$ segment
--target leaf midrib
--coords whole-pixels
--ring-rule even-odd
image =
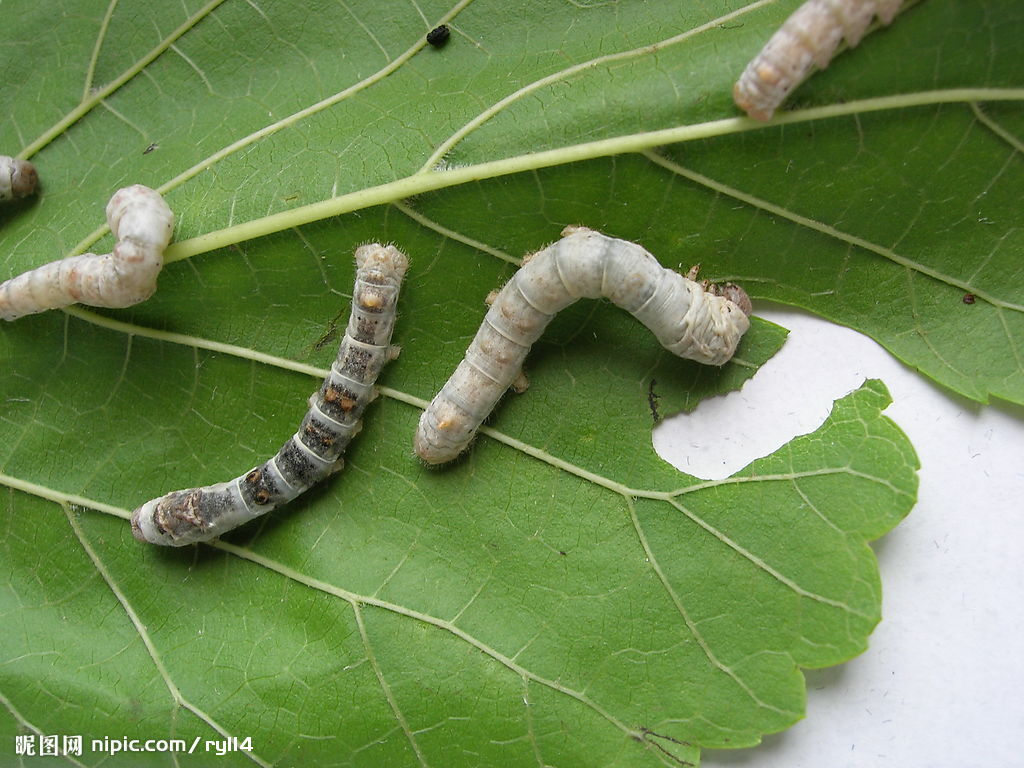
[[[721,17],[661,41],[581,62],[531,82],[488,107],[440,143],[418,172],[401,179],[234,225],[171,244],[165,255],[166,264],[252,239],[357,210],[471,182],[634,151],[670,171],[713,190],[827,236],[868,251],[932,279],[970,293],[992,305],[1017,312],[1024,312],[1024,304],[1011,302],[877,244],[746,193],[660,157],[652,148],[666,144],[736,134],[769,126],[929,104],[967,102],[978,120],[1016,151],[1023,149],[1019,141],[979,109],[978,101],[1024,101],[1024,89],[957,89],[911,93],[782,113],[766,124],[746,118],[733,118],[628,135],[443,171],[434,170],[447,153],[476,129],[520,99],[552,83],[609,62],[649,55],[717,27],[721,23],[754,10],[770,0],[760,0]],[[149,52],[92,96],[88,92],[114,4],[108,7],[87,70],[82,102],[18,155],[30,157],[145,68],[224,1],[210,0]],[[427,45],[422,36],[397,57],[364,79],[234,142],[161,185],[158,190],[164,195],[223,159],[268,136],[324,110],[382,81]],[[110,230],[104,223],[83,239],[67,255],[82,253]],[[448,23],[473,1],[460,0],[440,21]]]
[[[656,131],[633,134],[444,171],[433,170],[449,151],[479,127],[523,97],[539,89],[605,63],[650,55],[761,7],[771,0],[758,0],[728,14],[665,39],[639,47],[589,59],[537,79],[491,105],[445,139],[417,172],[398,180],[216,230],[170,245],[164,259],[168,263],[248,240],[361,209],[471,182],[609,155],[638,152],[652,162],[705,187],[819,233],[873,253],[931,279],[971,293],[994,306],[1017,312],[1024,312],[1024,304],[1010,302],[882,246],[738,190],[662,158],[651,150],[660,145],[735,134],[770,126],[928,104],[967,102],[978,120],[1016,151],[1022,151],[1021,143],[978,108],[978,101],[1024,100],[1024,89],[958,89],[912,93],[781,113],[766,124],[746,118],[732,118]],[[116,2],[108,5],[87,69],[82,102],[21,152],[20,157],[30,157],[145,68],[224,1],[210,0],[114,80],[90,95],[95,67]],[[364,79],[232,143],[161,185],[158,190],[164,195],[216,163],[263,138],[310,117],[380,82],[427,45],[421,36],[400,55]],[[102,224],[66,255],[80,254],[110,230]],[[460,0],[440,20],[450,22],[473,1]]]

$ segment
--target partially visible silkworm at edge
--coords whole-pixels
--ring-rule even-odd
[[[675,355],[711,365],[722,365],[732,357],[740,339],[749,326],[750,300],[739,286],[707,287],[661,266],[651,254],[635,243],[612,238],[590,229],[572,227],[564,230],[562,239],[530,257],[497,295],[462,362],[422,415],[414,440],[415,453],[428,464],[440,464],[456,458],[472,440],[480,425],[521,372],[522,365],[533,343],[537,341],[556,313],[581,298],[606,297],[629,312],[654,333],[660,343]]]
[[[0,155],[0,203],[27,197],[35,193],[38,185],[38,176],[35,168],[32,163],[12,157]]]
[[[733,93],[735,103],[752,117],[764,121],[768,120],[791,92],[810,75],[813,69],[824,69],[831,61],[842,39],[852,48],[860,42],[875,16],[885,25],[890,24],[905,0],[808,0],[789,17],[748,65],[734,86]]]
[[[310,399],[310,406],[298,430],[272,458],[235,479],[203,487],[176,491],[145,503],[134,511],[131,519],[132,533],[139,540],[161,545],[180,546],[215,538],[290,501],[344,466],[343,453],[360,428],[363,411],[375,395],[374,384],[385,363],[397,356],[398,349],[390,345],[401,283],[409,262],[395,247],[372,244],[359,247],[355,254],[357,270],[349,323],[328,377]]]
[[[142,185],[133,185],[116,191],[106,206],[106,218],[116,242],[111,254],[83,254],[48,263],[10,279],[0,285],[0,318],[10,321],[26,315],[79,303],[102,307],[127,307],[147,299],[154,293],[158,276],[163,266],[163,254],[170,240],[174,221],[173,214],[158,192]]]

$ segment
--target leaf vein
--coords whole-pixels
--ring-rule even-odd
[[[441,171],[418,172],[406,177],[229,226],[171,244],[165,253],[165,262],[170,263],[245,241],[376,205],[393,203],[397,200],[462,184],[629,152],[641,152],[661,145],[732,134],[785,124],[791,124],[874,111],[961,102],[978,99],[1016,101],[1024,101],[1024,89],[991,89],[971,88],[903,94],[789,112],[764,125],[750,118],[728,118],[700,124],[632,134],[589,142]],[[81,251],[106,231],[101,228],[92,240],[83,241],[73,252]],[[161,191],[175,183],[170,181]]]
[[[298,572],[285,565],[245,548],[218,540],[208,543],[213,547],[237,556],[311,588],[353,603],[371,606],[412,619],[452,634],[524,679],[534,682],[575,700],[593,711],[630,737],[639,740],[641,734],[628,726],[586,695],[556,681],[545,678],[527,669],[474,636],[443,619],[391,602],[356,593]]]
[[[723,532],[700,517],[674,499],[668,502],[697,525],[755,566],[788,588],[799,596],[843,610],[853,615],[873,621],[873,616],[858,610],[843,601],[827,597],[806,589],[773,567],[769,563],[741,545]]]
[[[0,702],[22,729],[30,731],[39,736],[45,735],[43,731],[25,718],[9,699],[0,691]],[[70,763],[81,768],[86,768],[85,764],[79,761],[69,754],[61,755]]]
[[[563,69],[529,83],[496,102],[469,121],[440,144],[420,169],[421,173],[430,172],[460,142],[478,128],[515,102],[547,86],[566,80],[575,75],[602,65],[656,53],[660,50],[679,43],[728,22],[775,0],[757,0],[757,1],[682,33],[654,43],[632,49],[594,58]]]
[[[797,213],[759,197],[747,193],[680,165],[663,157],[653,150],[645,150],[640,153],[657,165],[716,192],[730,197],[826,236],[873,253],[893,263],[904,267],[912,272],[921,274],[940,282],[972,293],[993,305],[1024,313],[1024,305],[1001,299],[986,291],[972,286],[966,282],[902,255],[891,249],[844,231],[825,223]]]
[[[89,99],[91,88],[92,90],[96,66],[102,49],[113,13],[118,3],[118,0],[110,0],[107,9],[101,22],[96,41],[93,48],[88,65],[85,79],[83,89],[82,101],[84,102]]]
[[[631,499],[626,499],[632,524],[646,556],[649,565],[654,572],[676,609],[691,635],[700,647],[711,665],[727,676],[759,707],[783,715],[799,717],[802,713],[784,710],[765,701],[729,666],[719,659],[689,614],[684,604],[659,564],[655,554],[648,541],[636,513],[635,505]]]
[[[1008,144],[1018,153],[1024,153],[1024,141],[1015,136],[984,112],[977,101],[972,101],[968,103],[977,119]]]
[[[81,546],[135,628],[158,673],[163,680],[176,706],[186,709],[225,739],[232,735],[208,714],[183,696],[166,667],[146,627],[125,594],[120,588],[99,556],[89,542],[77,520],[75,514],[67,504],[62,504],[67,519]],[[263,768],[271,768],[272,764],[261,758],[254,752],[244,751],[243,754]]]
[[[400,708],[377,660],[364,623],[360,604],[356,601],[349,600],[366,654],[385,698],[414,752],[420,765],[426,767],[428,764],[404,715]]]
[[[107,85],[97,90],[86,98],[34,141],[22,150],[18,157],[26,159],[30,158],[90,111],[104,99],[124,85],[162,54],[177,40],[221,4],[225,0],[212,0],[197,11],[139,60]]]

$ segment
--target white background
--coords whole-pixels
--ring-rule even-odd
[[[999,403],[983,407],[943,390],[900,363],[868,337],[800,312],[759,303],[755,313],[792,330],[784,348],[738,392],[706,401],[692,414],[671,418],[655,430],[654,443],[658,453],[684,471],[706,479],[725,477],[797,436],[813,431],[824,421],[834,401],[870,378],[883,379],[895,401],[885,412],[909,436],[921,461],[919,500],[910,515],[892,532],[872,545],[879,559],[883,588],[883,618],[863,655],[839,667],[805,672],[808,686],[807,717],[788,731],[767,737],[758,748],[733,751],[711,750],[704,752],[704,768],[740,767],[773,768],[872,768],[889,765],[910,768],[1011,768],[1024,762],[1024,408]]]

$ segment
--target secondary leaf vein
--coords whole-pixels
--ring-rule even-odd
[[[902,255],[890,249],[793,211],[737,189],[673,162],[651,150],[643,150],[642,154],[652,162],[676,174],[721,194],[725,195],[819,233],[876,254],[913,272],[921,274],[943,283],[973,294],[995,306],[1024,313],[1024,305],[1001,299],[964,281]]]
[[[806,589],[774,568],[767,562],[685,507],[673,498],[669,503],[698,526],[746,559],[752,564],[774,578],[798,595],[845,611],[853,615],[869,620],[874,620],[873,616],[856,609],[845,602],[824,596]]]
[[[352,608],[365,652],[387,702],[417,757],[419,764],[426,768],[428,764],[403,713],[400,708],[387,681],[373,651],[363,618],[360,604],[356,601],[349,601]]]
[[[650,546],[636,513],[635,505],[630,498],[626,500],[632,524],[651,568],[655,573],[690,633],[712,665],[731,679],[757,706],[780,714],[799,717],[801,713],[781,709],[761,699],[749,685],[737,675],[733,669],[719,660],[710,645],[690,616],[678,594],[661,568],[654,552]]]
[[[135,628],[158,673],[163,680],[176,706],[186,709],[223,737],[227,738],[232,735],[208,714],[185,698],[171,677],[145,625],[98,555],[89,542],[76,518],[75,513],[65,504],[63,508],[68,521],[80,544],[107,585]],[[255,752],[245,751],[241,753],[264,768],[271,768],[272,763],[260,758]]]

